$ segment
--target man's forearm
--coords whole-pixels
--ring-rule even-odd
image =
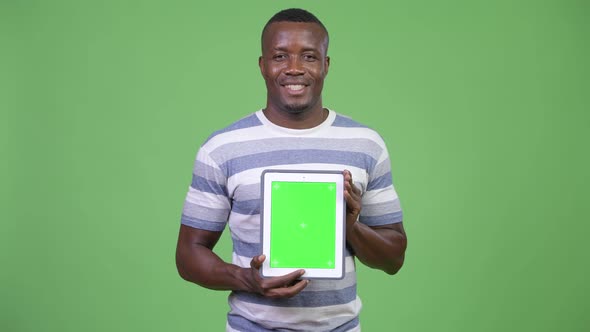
[[[181,277],[186,280],[210,289],[221,290],[246,290],[246,286],[241,278],[241,274],[243,269],[236,265],[225,262],[210,249],[200,244],[190,244],[178,248],[176,255],[176,262],[178,271]]]
[[[394,274],[400,269],[403,264],[405,251],[407,244],[407,240],[401,224],[397,225],[396,224],[372,228],[359,222],[355,222],[347,230],[347,240],[350,245],[361,262],[370,267],[379,269],[389,274]]]

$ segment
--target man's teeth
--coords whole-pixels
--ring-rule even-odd
[[[304,88],[304,85],[286,85],[287,89],[296,91],[301,90]]]

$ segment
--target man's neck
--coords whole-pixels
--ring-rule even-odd
[[[321,106],[321,104],[317,107],[313,108],[315,109],[306,110],[296,113],[289,112],[284,110],[279,110],[268,105],[263,111],[266,118],[271,122],[279,126],[291,129],[307,129],[316,127],[325,121],[328,116],[329,111]]]

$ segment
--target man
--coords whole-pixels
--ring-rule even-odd
[[[262,32],[262,55],[259,59],[259,66],[267,88],[266,107],[211,135],[198,152],[193,173],[193,180],[185,201],[176,255],[179,274],[185,279],[211,289],[232,291],[229,297],[230,310],[226,326],[226,331],[267,331],[271,330],[308,331],[360,331],[358,316],[362,304],[356,293],[355,256],[366,265],[394,275],[403,265],[406,240],[398,198],[392,184],[388,152],[382,139],[376,132],[323,107],[321,93],[330,62],[327,55],[329,36],[324,26],[312,13],[299,9],[288,9],[278,13],[269,20]],[[339,170],[344,172],[345,180],[344,196],[347,204],[345,277],[341,280],[300,280],[303,269],[279,277],[261,278],[259,269],[266,258],[260,252],[260,174],[266,168]],[[233,243],[232,263],[226,263],[212,251],[227,223],[230,227]]]

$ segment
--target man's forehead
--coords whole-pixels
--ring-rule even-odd
[[[311,47],[315,45],[317,47],[325,46],[325,42],[327,42],[327,35],[323,28],[318,23],[300,22],[274,22],[269,25],[263,36],[263,46],[267,43],[269,47],[274,48],[284,46],[294,40],[306,44]]]
[[[267,32],[271,30],[315,30],[320,31],[324,34],[324,30],[320,24],[313,22],[300,22],[282,21],[274,22],[270,24],[267,28]]]

